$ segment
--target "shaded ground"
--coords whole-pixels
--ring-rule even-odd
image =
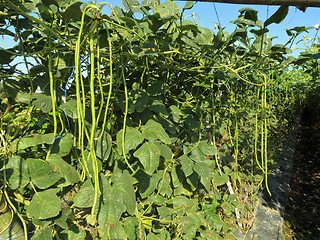
[[[320,111],[316,106],[316,102],[309,102],[302,112],[300,129],[298,133],[292,172],[291,184],[288,201],[286,207],[284,218],[282,240],[288,240],[292,239],[305,240],[320,239]]]

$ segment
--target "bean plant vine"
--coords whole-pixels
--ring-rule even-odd
[[[290,56],[291,50],[287,45],[273,44],[267,28],[271,24],[277,24],[286,17],[288,7],[281,7],[265,22],[260,22],[256,10],[249,8],[240,9],[238,18],[234,20],[235,30],[229,33],[217,24],[213,30],[198,26],[194,14],[189,17],[184,14],[194,6],[190,0],[182,7],[175,2],[124,0],[122,8],[106,2],[88,4],[76,1],[49,0],[33,1],[7,0],[0,2],[0,14],[1,34],[15,41],[15,46],[0,48],[0,65],[1,75],[0,98],[1,129],[0,140],[1,177],[2,185],[0,196],[9,220],[7,226],[0,226],[0,238],[7,228],[15,231],[17,239],[222,239],[232,236],[237,227],[246,232],[250,228],[255,201],[262,191],[268,191],[268,175],[277,162],[278,150],[288,130],[295,125],[303,99],[318,86],[318,38],[312,39],[312,46],[297,58]],[[293,42],[310,28],[297,27],[286,31]],[[18,231],[10,224],[18,218],[17,223],[21,227]]]

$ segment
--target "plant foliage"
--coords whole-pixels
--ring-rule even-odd
[[[56,0],[27,1],[7,0],[0,3],[1,34],[15,39],[17,45],[0,51],[1,87],[1,172],[4,189],[24,224],[25,231],[32,232],[32,239],[221,239],[230,236],[237,224],[246,228],[251,215],[254,198],[262,183],[267,188],[268,167],[275,163],[276,147],[280,142],[285,130],[294,119],[295,111],[306,93],[305,86],[319,82],[312,69],[318,62],[319,54],[309,52],[297,59],[286,55],[291,52],[287,45],[273,45],[271,36],[267,34],[269,25],[282,22],[289,8],[282,7],[264,23],[258,20],[256,11],[249,8],[240,9],[238,18],[233,22],[237,28],[230,34],[218,25],[212,30],[198,26],[196,22],[184,18],[184,12],[193,7],[190,1],[180,10],[176,1],[167,1],[161,4],[156,0],[123,0],[123,9],[104,3],[98,4]],[[286,30],[293,42],[300,33],[309,30],[302,27]],[[304,63],[302,70],[294,71],[294,67]],[[25,71],[21,71],[21,65],[15,61],[23,62]],[[111,15],[104,14],[104,9],[110,9]]]

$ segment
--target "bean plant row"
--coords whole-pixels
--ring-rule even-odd
[[[8,0],[0,2],[0,15],[1,33],[6,39],[10,38],[17,42],[15,46],[0,49],[1,103],[0,168],[2,196],[25,233],[14,237],[21,239],[231,239],[236,228],[246,231],[250,228],[255,201],[263,189],[270,193],[268,186],[268,172],[276,166],[280,146],[289,128],[295,124],[301,104],[308,93],[315,90],[318,83],[318,47],[317,42],[298,58],[289,56],[294,43],[299,41],[300,34],[309,31],[304,26],[286,30],[290,40],[286,45],[273,44],[268,28],[270,24],[279,24],[287,15],[288,7],[281,7],[265,22],[260,21],[255,10],[248,8],[240,9],[238,18],[234,20],[235,30],[230,34],[217,24],[211,30],[199,26],[195,20],[185,14],[194,4],[188,0],[182,7],[172,0],[161,4],[156,0],[124,0],[122,8],[106,3],[84,3],[72,0],[45,0],[37,1]]]

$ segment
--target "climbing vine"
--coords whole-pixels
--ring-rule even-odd
[[[16,46],[0,49],[1,83],[1,163],[2,199],[11,206],[12,215],[19,217],[25,233],[17,237],[37,239],[221,239],[231,235],[237,226],[245,230],[249,228],[255,198],[263,188],[268,189],[268,172],[276,162],[277,148],[288,128],[294,121],[300,105],[308,90],[314,88],[319,79],[312,69],[317,63],[318,55],[309,51],[296,59],[287,55],[292,51],[286,46],[273,44],[267,30],[268,25],[281,22],[287,14],[283,6],[264,23],[258,20],[256,11],[249,8],[240,9],[238,18],[234,21],[235,31],[227,34],[219,25],[213,30],[198,26],[196,22],[184,18],[184,11],[192,8],[193,2],[188,2],[181,10],[173,0],[160,4],[155,0],[146,1],[129,0],[123,1],[124,10],[106,3],[96,4],[57,0],[28,1],[8,0],[0,3],[1,34],[16,39]],[[308,28],[298,27],[287,31],[293,41]],[[17,64],[12,60],[24,62],[25,71]],[[104,13],[105,8],[111,11],[110,16]],[[140,13],[142,18],[136,18],[134,13]],[[294,67],[303,65],[297,71]]]

